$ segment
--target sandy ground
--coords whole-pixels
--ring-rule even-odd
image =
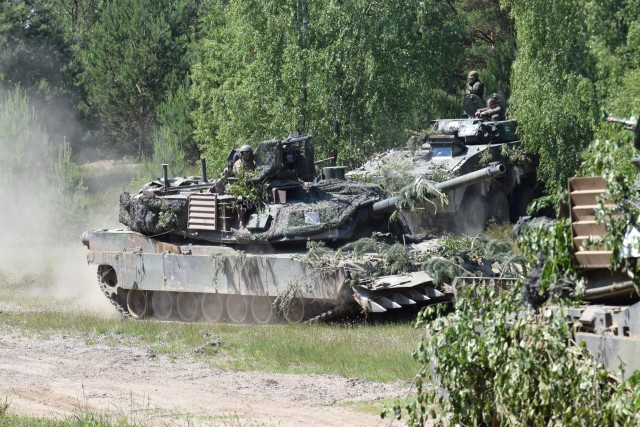
[[[381,420],[377,415],[357,412],[348,406],[354,402],[369,402],[384,398],[406,396],[408,384],[380,384],[334,376],[269,374],[257,372],[231,372],[214,369],[192,361],[171,361],[142,348],[112,348],[102,344],[87,345],[77,336],[56,336],[47,340],[37,340],[4,329],[0,343],[0,398],[8,403],[10,413],[52,417],[63,417],[88,412],[118,417],[123,416],[135,424],[156,425],[235,425],[296,426],[301,425],[365,426],[390,425],[389,420]]]

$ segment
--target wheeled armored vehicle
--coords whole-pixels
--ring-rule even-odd
[[[461,186],[447,193],[448,203],[436,207],[434,214],[413,218],[414,222],[423,227],[442,225],[445,229],[452,229],[469,234],[478,234],[490,219],[498,223],[516,220],[526,213],[526,207],[537,194],[536,159],[526,159],[519,151],[520,141],[516,133],[517,122],[500,117],[496,120],[474,115],[483,103],[476,95],[466,95],[463,102],[464,115],[460,118],[435,120],[427,133],[411,136],[406,147],[389,151],[372,159],[359,168],[349,172],[347,176],[353,179],[377,182],[388,188],[394,185],[402,186],[420,177],[441,181],[464,175],[495,162],[506,165],[506,173],[499,177],[469,186]],[[505,101],[499,94],[492,94],[502,106],[502,111],[506,109]]]
[[[240,155],[236,148],[229,155],[229,167],[219,179],[207,180],[204,161],[201,178],[169,179],[165,168],[164,177],[148,185],[138,194],[122,193],[120,200],[120,221],[128,228],[117,230],[93,230],[84,234],[82,240],[89,250],[88,261],[97,267],[101,289],[123,315],[138,318],[152,317],[166,319],[268,323],[277,318],[296,323],[317,316],[358,311],[379,312],[447,300],[452,296],[418,266],[406,262],[401,270],[386,275],[380,254],[355,252],[349,260],[314,261],[309,246],[315,245],[336,248],[372,237],[400,247],[404,251],[419,251],[419,232],[402,214],[394,215],[397,198],[390,197],[379,185],[344,179],[342,167],[325,167],[322,174],[326,179],[318,179],[310,135],[261,142],[253,154],[258,168],[234,174],[232,166]],[[505,173],[504,166],[495,164],[434,185],[435,189],[444,193],[495,178]]]

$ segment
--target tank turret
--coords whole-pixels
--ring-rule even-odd
[[[640,255],[640,233],[635,223],[629,223],[625,231],[621,248],[603,247],[603,239],[610,230],[596,218],[600,203],[616,211],[605,199],[608,182],[601,176],[571,177],[568,182],[568,202],[573,248],[574,267],[580,275],[579,297],[582,303],[569,310],[569,316],[573,322],[575,342],[583,343],[596,359],[615,375],[621,378],[629,378],[636,370],[640,370],[640,360],[636,357],[640,352],[640,306],[638,288],[633,279],[636,273],[632,271]],[[551,292],[561,294],[577,287],[575,283],[554,283],[543,293],[539,271],[540,267],[525,281],[524,288],[525,297],[533,306],[545,302]],[[607,118],[609,122],[618,123],[635,134],[634,146],[640,149],[638,121]],[[612,268],[612,259],[615,253],[629,261],[630,268]],[[538,218],[525,228],[549,227],[551,219]],[[631,161],[638,167],[640,159],[635,158]]]

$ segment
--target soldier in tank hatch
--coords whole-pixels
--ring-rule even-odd
[[[476,95],[482,99],[484,94],[484,84],[479,78],[479,72],[474,70],[469,72],[466,87],[466,94],[472,94]]]
[[[504,111],[500,103],[496,97],[492,95],[487,99],[487,108],[482,108],[476,111],[475,116],[496,121],[503,120],[505,116]]]
[[[242,169],[249,171],[254,171],[256,168],[256,162],[253,156],[253,148],[249,145],[243,145],[239,150],[240,154],[240,158],[234,162],[233,167],[233,173],[236,174]]]

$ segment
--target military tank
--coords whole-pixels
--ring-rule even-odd
[[[204,161],[200,177],[168,179],[166,164],[162,178],[148,184],[137,194],[123,193],[120,198],[120,220],[127,228],[115,230],[95,230],[84,233],[82,240],[89,250],[88,264],[97,265],[99,286],[123,316],[137,318],[220,321],[264,324],[279,320],[299,322],[316,317],[363,311],[375,313],[449,300],[452,294],[437,283],[416,264],[392,275],[382,274],[376,254],[363,254],[348,261],[312,263],[309,259],[309,244],[320,244],[333,248],[371,236],[405,246],[418,240],[419,232],[401,215],[394,215],[399,199],[386,193],[379,185],[344,179],[344,167],[325,167],[318,175],[310,136],[297,136],[260,142],[254,153],[256,169],[251,173],[232,170],[240,156],[240,148],[230,150],[227,168],[218,179],[208,180]],[[436,191],[446,192],[492,179],[505,174],[505,166],[496,164],[435,184]]]
[[[507,120],[499,114],[489,117],[475,115],[484,102],[477,96],[469,93],[463,100],[464,113],[461,118],[434,120],[428,133],[415,135],[410,138],[406,147],[391,150],[378,156],[346,174],[349,178],[379,183],[392,191],[398,189],[392,187],[396,182],[401,186],[420,177],[441,181],[464,175],[494,162],[505,164],[506,173],[494,179],[486,180],[474,185],[462,186],[447,192],[447,203],[434,206],[434,215],[413,215],[411,220],[416,227],[438,227],[471,234],[478,234],[490,219],[499,223],[510,221],[515,222],[520,216],[525,215],[527,206],[538,193],[535,159],[529,159],[515,160],[520,141],[517,135],[517,121]],[[498,94],[491,94],[490,98],[497,99],[502,111],[506,111],[506,101]]]

